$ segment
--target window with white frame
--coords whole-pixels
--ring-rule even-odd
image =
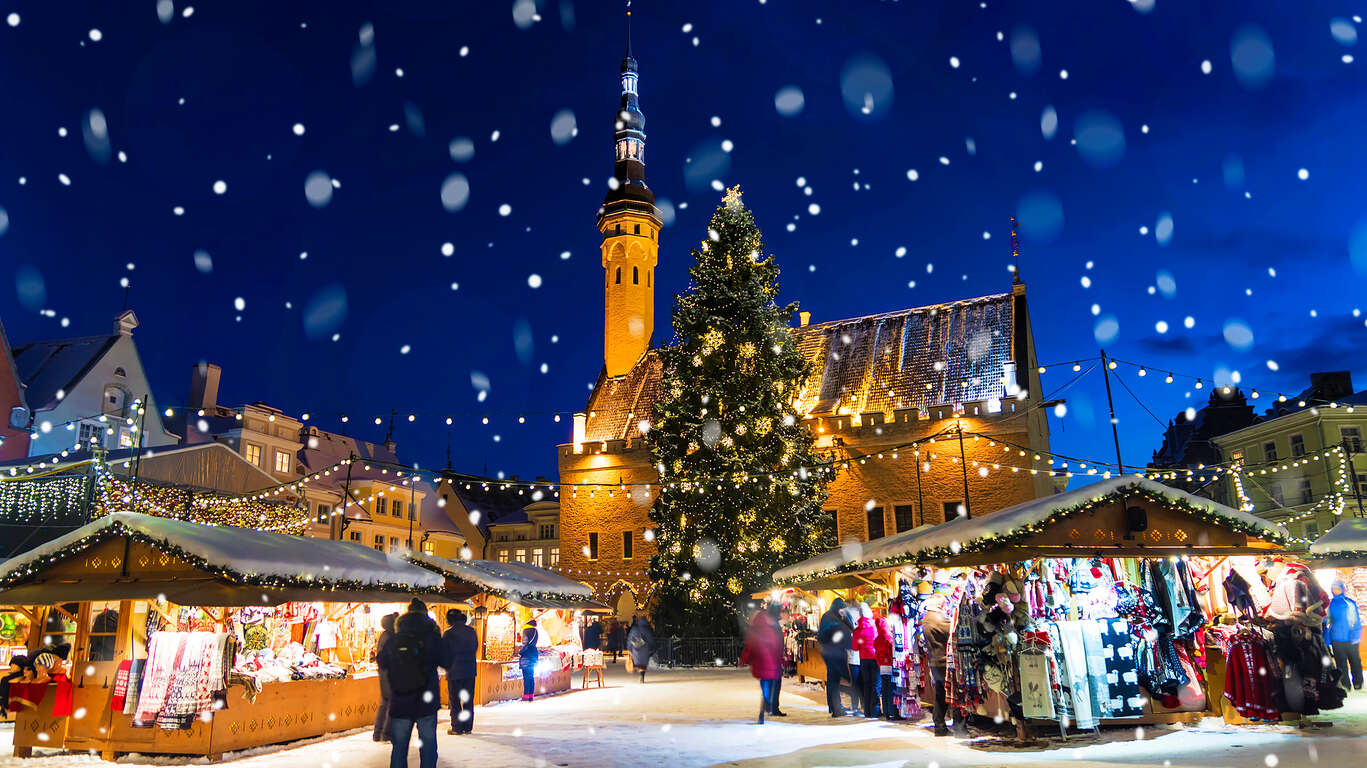
[[[1291,455],[1294,457],[1304,456],[1306,452],[1303,435],[1298,433],[1290,436],[1290,443]]]
[[[262,466],[262,446],[250,443],[243,443],[243,454],[248,462],[258,467]]]
[[[275,471],[281,473],[288,473],[291,468],[291,458],[289,453],[283,451],[277,450],[274,455],[274,461]]]
[[[102,445],[104,440],[105,428],[103,424],[96,422],[81,422],[78,428],[78,441],[82,447],[88,447],[92,445]]]

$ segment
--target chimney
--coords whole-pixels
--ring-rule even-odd
[[[188,406],[192,409],[210,410],[216,407],[221,370],[220,366],[201,361],[193,367]]]
[[[1311,372],[1310,377],[1312,396],[1331,402],[1341,399],[1353,394],[1351,375],[1350,371],[1334,371],[1332,372]]]
[[[806,327],[810,324],[811,313],[810,311],[799,311],[799,321],[800,327]]]
[[[574,454],[582,453],[584,440],[586,432],[586,424],[587,414],[580,412],[573,414],[572,421],[572,440]]]

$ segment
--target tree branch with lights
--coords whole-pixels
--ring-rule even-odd
[[[669,478],[651,510],[659,553],[652,558],[650,573],[657,585],[655,619],[658,630],[683,636],[713,636],[736,634],[738,601],[767,585],[774,568],[824,552],[833,540],[834,521],[822,508],[832,471],[814,451],[814,438],[793,407],[794,395],[811,370],[788,327],[798,304],[777,304],[779,269],[772,256],[763,254],[762,236],[737,187],[729,190],[710,221],[708,236],[693,252],[689,290],[676,296],[672,319],[677,343],[660,351],[663,367],[661,392],[646,439],[659,476]]]

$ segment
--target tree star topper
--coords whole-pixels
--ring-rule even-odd
[[[729,188],[723,198],[723,203],[727,209],[735,210],[744,207],[741,199],[742,193],[739,184]]]

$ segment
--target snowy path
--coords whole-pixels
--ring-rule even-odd
[[[932,737],[926,728],[848,718],[836,721],[827,716],[820,688],[801,689],[789,680],[783,693],[783,707],[791,716],[758,727],[752,722],[759,703],[758,684],[743,670],[652,671],[643,687],[616,666],[608,671],[609,688],[572,692],[527,704],[512,702],[477,710],[475,736],[448,737],[444,719],[439,726],[440,767],[475,765],[484,768],[551,766],[593,767],[742,765],[751,768],[776,766],[887,768],[958,768],[1014,765],[1145,766],[1259,768],[1319,765],[1347,768],[1367,763],[1367,694],[1351,696],[1349,708],[1332,713],[1336,726],[1306,736],[1285,728],[1190,728],[1151,734],[1137,742],[1130,734],[1113,729],[1098,744],[1081,738],[1068,745],[1028,751],[988,747]],[[368,731],[242,755],[230,764],[235,768],[382,768],[388,764],[389,746],[372,742]],[[3,768],[59,768],[104,765],[92,755],[51,755],[25,760],[0,758]],[[189,759],[122,758],[124,765],[186,764]],[[0,754],[9,755],[12,730],[0,730]],[[410,763],[418,764],[415,748]]]

